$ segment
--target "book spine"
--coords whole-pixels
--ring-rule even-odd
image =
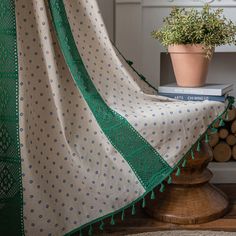
[[[186,94],[198,96],[198,95],[207,96],[221,96],[223,95],[221,90],[219,89],[197,89],[191,88],[193,89],[185,88],[163,88],[159,87],[159,92],[162,93],[179,94],[183,95]]]
[[[202,101],[206,100],[213,101],[225,102],[226,97],[224,96],[212,96],[198,95],[184,94],[180,94],[164,93],[159,93],[159,95],[164,96],[175,99],[186,101]]]

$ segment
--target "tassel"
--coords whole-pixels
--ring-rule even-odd
[[[228,96],[227,98],[229,102],[230,106],[231,109],[233,104],[234,104],[235,98],[231,96]]]
[[[92,236],[92,230],[93,232],[92,226],[91,224],[88,232],[88,235],[91,236]]]
[[[172,183],[172,179],[170,175],[168,178],[168,179],[167,183],[170,184]]]
[[[151,200],[154,200],[155,198],[155,193],[153,189],[151,195]]]
[[[225,125],[224,121],[223,120],[222,118],[219,123],[220,128],[221,127]]]
[[[235,98],[231,96],[228,96],[227,98],[229,103],[231,106],[229,107],[232,107],[233,103],[234,105]]]
[[[104,229],[104,222],[102,220],[101,223],[99,227],[99,228],[102,232]]]
[[[112,215],[110,223],[111,225],[115,225],[114,216],[115,215]]]
[[[140,73],[140,78],[145,81],[146,81],[146,78],[141,74]]]
[[[133,204],[132,207],[132,213],[130,214],[135,215],[136,213],[135,204]]]
[[[127,60],[127,62],[131,67],[133,64],[133,62],[129,60]]]
[[[187,161],[185,158],[182,164],[182,167],[186,167]]]
[[[163,193],[165,189],[165,185],[162,183],[160,188],[160,192]]]
[[[193,161],[195,159],[194,152],[191,148],[191,155]]]
[[[124,217],[125,215],[124,208],[122,211],[121,220],[124,221]]]
[[[214,127],[211,127],[211,133],[214,134],[218,132],[218,129]]]
[[[145,196],[144,198],[143,196],[142,207],[143,208],[145,208],[146,204]]]
[[[209,143],[209,137],[207,133],[205,135],[205,143]]]
[[[179,176],[181,172],[179,167],[178,167],[176,172],[176,176]]]
[[[197,149],[198,152],[200,152],[201,148],[201,144],[199,140],[198,142]]]

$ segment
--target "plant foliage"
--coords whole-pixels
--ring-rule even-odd
[[[217,46],[228,44],[232,45],[236,45],[236,25],[230,20],[226,18],[223,14],[223,9],[212,10],[208,4],[206,4],[201,11],[195,9],[191,9],[187,10],[184,8],[178,8],[174,7],[168,17],[164,18],[163,23],[164,23],[161,29],[152,32],[152,36],[160,41],[162,45],[166,47],[170,45],[181,44],[202,44],[205,50],[207,57],[210,57],[213,49]]]

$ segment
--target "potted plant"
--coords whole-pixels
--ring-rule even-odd
[[[212,10],[209,5],[204,5],[203,9],[199,11],[195,9],[186,10],[185,8],[173,8],[169,16],[163,19],[163,27],[160,29],[152,32],[152,36],[156,39],[158,39],[163,46],[167,47],[170,54],[176,79],[179,86],[188,87],[199,87],[205,85],[208,70],[208,66],[214,52],[215,47],[227,44],[236,45],[236,25],[230,20],[223,15],[223,9]]]

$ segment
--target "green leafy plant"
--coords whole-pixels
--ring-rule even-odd
[[[203,47],[208,58],[211,57],[214,47],[227,44],[236,45],[236,25],[230,20],[226,18],[223,14],[223,9],[212,10],[208,4],[206,4],[201,11],[195,9],[191,9],[187,10],[184,8],[178,8],[174,7],[168,17],[164,18],[163,23],[164,23],[161,29],[152,32],[152,36],[160,41],[162,45],[166,47],[170,45],[181,44],[201,44]]]

